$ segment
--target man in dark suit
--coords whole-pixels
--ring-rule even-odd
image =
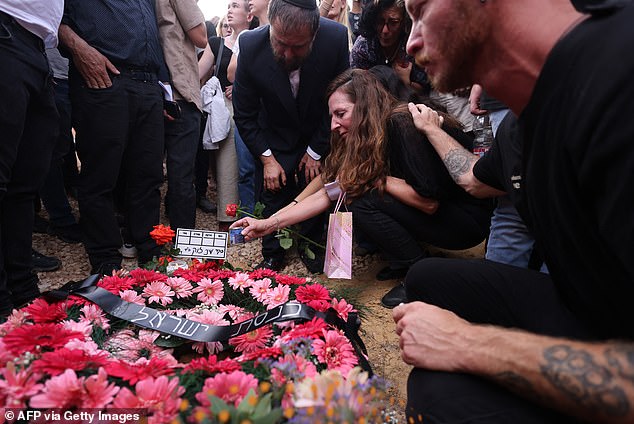
[[[349,67],[347,33],[345,26],[320,17],[315,0],[271,0],[269,7],[269,25],[241,34],[239,41],[240,52],[233,91],[234,117],[237,127],[247,146],[256,159],[256,189],[259,193],[259,200],[266,205],[264,216],[268,217],[292,201],[301,189],[321,172],[321,162],[329,150],[329,117],[324,95],[330,80]],[[282,268],[284,252],[275,236],[271,235],[263,238],[263,261],[257,266],[278,270]],[[323,226],[323,217],[303,222],[302,233],[313,240],[320,237]],[[301,255],[310,272],[320,272],[319,265]]]

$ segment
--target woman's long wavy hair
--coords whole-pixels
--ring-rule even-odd
[[[365,70],[357,69],[348,69],[333,80],[327,89],[326,98],[329,99],[337,90],[346,95],[354,105],[350,126],[344,140],[335,132],[331,132],[331,150],[325,161],[323,178],[324,182],[337,180],[349,198],[357,197],[375,187],[382,192],[385,188],[386,177],[389,171],[386,129],[388,120],[397,101],[372,74]]]

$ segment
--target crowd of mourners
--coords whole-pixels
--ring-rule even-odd
[[[378,251],[388,264],[375,277],[399,282],[380,299],[393,313],[404,362],[415,366],[408,380],[407,414],[410,422],[524,422],[631,421],[634,417],[634,310],[629,305],[634,296],[634,234],[631,193],[634,130],[626,115],[634,105],[631,81],[634,7],[629,0],[508,2],[449,0],[229,0],[226,15],[207,22],[195,0],[33,0],[7,0],[0,4],[0,240],[0,317],[40,296],[37,272],[58,269],[60,261],[32,249],[32,231],[47,232],[68,243],[83,243],[93,272],[108,276],[120,269],[123,257],[137,257],[140,266],[161,254],[149,233],[160,221],[161,201],[171,228],[195,228],[196,211],[217,214],[218,232],[238,227],[247,239],[262,238],[262,260],[257,267],[279,270],[285,266],[285,252],[274,233],[296,223],[304,237],[323,243],[327,214],[338,200],[352,213],[357,255]],[[432,258],[428,246],[459,251],[486,242],[486,260]],[[310,255],[299,245],[300,257],[310,273],[322,272],[325,252]],[[265,206],[260,218],[228,216],[225,205],[239,203],[241,211],[253,214],[257,201]],[[483,121],[494,137],[483,149]],[[67,197],[77,198],[80,216],[74,216]],[[159,190],[166,178],[167,192],[163,199]],[[44,206],[48,222],[37,212]]]

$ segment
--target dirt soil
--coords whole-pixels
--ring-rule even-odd
[[[397,338],[390,310],[381,306],[380,299],[391,288],[399,282],[397,280],[387,281],[376,281],[375,274],[387,264],[381,260],[380,255],[353,256],[353,276],[352,280],[328,279],[323,274],[309,275],[295,252],[289,251],[287,257],[287,265],[281,272],[299,276],[308,276],[341,293],[361,311],[362,317],[361,334],[368,351],[370,362],[375,372],[389,381],[392,385],[391,392],[402,404],[405,400],[407,377],[411,368],[401,361]],[[33,243],[34,248],[44,254],[56,256],[62,260],[62,268],[54,272],[39,273],[41,291],[45,291],[59,286],[69,281],[83,279],[89,275],[90,266],[82,244],[67,244],[50,235],[44,234],[34,234]],[[250,269],[261,261],[260,241],[253,242],[229,247],[228,259],[233,266],[245,269]],[[484,256],[484,243],[472,249],[461,251],[442,251],[431,249],[433,253],[441,256],[471,258]],[[206,214],[197,209],[196,229],[218,230],[215,214]],[[123,265],[127,269],[134,269],[137,265],[136,260],[125,259]],[[77,203],[71,199],[72,205],[77,217]],[[164,224],[168,224],[167,220],[162,212],[161,219]],[[46,213],[42,210],[41,215],[46,218]],[[209,199],[214,199],[212,190]]]

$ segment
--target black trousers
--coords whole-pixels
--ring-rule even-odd
[[[118,250],[123,243],[114,210],[113,193],[121,170],[125,176],[125,185],[123,189],[126,215],[131,241],[138,249],[140,263],[151,260],[153,255],[158,255],[161,251],[149,235],[154,225],[159,224],[160,197],[159,188],[163,181],[162,163],[164,148],[164,133],[162,93],[156,81],[137,80],[124,72],[119,76],[112,76],[112,86],[105,89],[91,89],[85,86],[82,77],[71,69],[69,77],[71,88],[71,99],[76,121],[76,146],[81,165],[78,194],[84,243],[94,272],[104,263],[121,264],[121,256]]]
[[[33,273],[31,265],[31,248],[34,213],[33,204],[36,194],[43,182],[50,164],[52,151],[57,135],[58,127],[52,80],[41,40],[18,24],[6,14],[0,13],[0,172],[0,314],[6,314],[15,306],[19,306],[39,295],[37,275]]]
[[[419,242],[423,242],[445,249],[464,249],[472,247],[483,241],[489,232],[490,210],[484,207],[480,208],[470,205],[466,206],[448,201],[442,201],[436,213],[430,215],[402,203],[387,193],[380,194],[377,190],[372,190],[353,200],[348,208],[353,214],[354,226],[381,249],[383,255],[394,269],[408,268],[424,256],[424,251]]]
[[[305,151],[297,152],[291,152],[275,153],[275,157],[285,171],[287,184],[276,192],[263,190],[263,167],[260,160],[256,159],[255,181],[256,193],[256,198],[265,205],[263,216],[268,217],[290,203],[306,186],[304,171],[296,169]],[[316,217],[303,221],[300,225],[300,234],[318,243],[322,241],[325,218],[325,214],[320,214]],[[286,255],[284,251],[274,233],[262,238],[262,256],[282,259]],[[324,252],[314,252],[319,254]]]
[[[420,300],[452,311],[470,322],[497,325],[504,327],[522,329],[539,334],[585,340],[592,340],[594,336],[568,309],[559,296],[549,275],[530,270],[484,260],[427,258],[412,266],[405,280],[408,301]],[[509,392],[494,383],[479,377],[463,374],[436,372],[415,368],[409,376],[407,414],[416,421],[420,417],[427,423],[558,423],[575,421],[556,412],[542,407]]]

